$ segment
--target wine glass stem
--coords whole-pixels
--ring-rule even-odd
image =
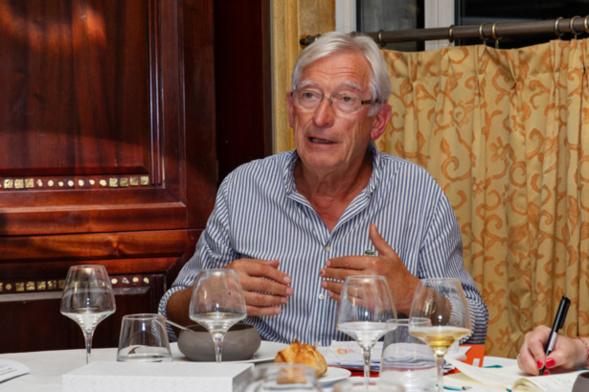
[[[435,354],[438,376],[438,383],[437,381],[438,387],[438,392],[443,392],[444,390],[443,384],[444,368],[445,361],[444,360],[444,355]]]
[[[85,340],[86,354],[86,365],[90,362],[93,333],[85,330],[83,330]]]
[[[366,387],[368,385],[368,381],[370,376],[370,368],[371,354],[371,350],[369,349],[363,349],[364,370],[364,375]]]
[[[223,346],[224,334],[222,333],[215,333],[213,334],[213,338],[215,349],[215,354],[216,362],[221,362],[222,360],[222,350]]]

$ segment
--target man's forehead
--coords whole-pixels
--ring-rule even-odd
[[[361,52],[344,52],[330,55],[317,60],[309,64],[302,70],[301,77],[297,86],[299,88],[303,88],[303,86],[313,86],[320,87],[325,83],[329,83],[333,89],[336,86],[343,88],[351,88],[355,90],[361,90],[368,86],[371,76],[371,68],[369,63]]]

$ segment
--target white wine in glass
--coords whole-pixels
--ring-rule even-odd
[[[231,269],[212,269],[201,271],[193,288],[189,310],[189,317],[206,328],[212,336],[215,348],[215,357],[217,363],[222,361],[222,349],[224,337],[229,328],[246,317],[246,306],[243,291],[238,277],[235,271]]]
[[[363,350],[364,368],[364,377],[367,382],[370,375],[370,362],[372,346],[385,334],[395,328],[396,324],[390,320],[396,320],[396,312],[390,289],[384,277],[376,275],[359,275],[346,278],[341,294],[337,312],[337,329],[345,333],[355,339]]]
[[[108,275],[104,266],[100,265],[80,265],[70,267],[67,275],[62,294],[60,309],[61,313],[75,321],[81,328],[85,338],[86,356],[86,364],[90,361],[93,334],[96,327],[101,321],[115,312],[116,308],[115,300],[112,287]]]
[[[468,304],[460,280],[448,278],[433,278],[431,279],[422,279],[416,289],[410,313],[409,333],[425,342],[432,348],[436,361],[438,376],[438,391],[443,392],[444,359],[449,347],[456,341],[472,333],[472,329]],[[424,319],[429,323],[423,323]]]

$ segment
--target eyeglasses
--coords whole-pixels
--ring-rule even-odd
[[[327,98],[330,104],[336,111],[347,114],[352,114],[358,112],[362,107],[362,105],[378,103],[378,100],[363,100],[358,96],[347,94],[333,94],[330,96],[326,96],[322,93],[317,91],[301,89],[298,89],[291,91],[291,97],[294,97],[294,101],[297,106],[305,110],[312,111],[316,110],[320,105],[323,99]]]

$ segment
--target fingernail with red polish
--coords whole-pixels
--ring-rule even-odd
[[[555,360],[552,358],[548,358],[546,361],[546,367],[550,368],[555,366]]]
[[[538,361],[537,362],[537,368],[540,369],[544,366],[543,365],[542,362]]]
[[[545,370],[543,374],[543,376],[545,376],[550,375],[550,371],[546,370]]]

